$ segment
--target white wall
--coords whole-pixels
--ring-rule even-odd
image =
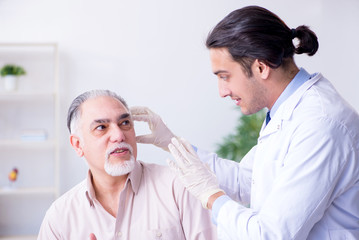
[[[142,0],[125,1],[121,0],[86,1],[74,0],[0,0],[0,42],[59,42],[60,62],[61,132],[61,191],[64,192],[85,177],[86,167],[83,160],[79,159],[70,146],[66,126],[66,115],[68,106],[74,97],[87,90],[98,88],[107,88],[117,92],[125,98],[130,105],[146,105],[161,115],[171,129],[177,134],[186,138],[196,145],[209,150],[214,150],[217,143],[234,128],[238,115],[234,105],[230,100],[219,99],[216,78],[212,75],[207,50],[204,45],[205,39],[210,29],[232,10],[251,4],[259,4],[277,13],[291,28],[303,24],[308,25],[318,34],[320,45],[319,52],[313,57],[301,56],[296,58],[298,65],[304,67],[310,72],[321,72],[330,79],[347,100],[358,110],[359,109],[357,63],[359,28],[359,1],[355,0],[336,1],[332,0],[304,0],[300,1],[274,0],[261,1],[257,0],[230,0],[224,1],[210,0],[185,0],[179,1],[157,0],[152,1]],[[165,160],[169,155],[154,147],[139,145],[139,159],[150,162],[165,164]],[[137,129],[143,132],[143,127]]]

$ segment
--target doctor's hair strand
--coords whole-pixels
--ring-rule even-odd
[[[310,56],[314,55],[318,49],[319,46],[316,34],[306,26],[303,25],[296,28],[292,30],[277,15],[262,7],[256,6],[249,6],[235,10],[229,14],[217,24],[209,34],[206,41],[206,45],[208,49],[217,48],[223,48],[227,49],[234,61],[238,62],[246,72],[248,76],[252,76],[251,66],[256,59],[266,64],[272,68],[277,68],[281,66],[285,68],[287,63],[293,60],[293,54],[299,54],[306,53]],[[294,46],[293,37],[298,39],[298,48]],[[293,31],[294,30],[295,35],[293,36]]]

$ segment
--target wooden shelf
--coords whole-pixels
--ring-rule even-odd
[[[46,100],[51,99],[55,97],[55,93],[43,92],[7,92],[4,91],[0,92],[0,100],[3,101],[22,101],[27,100],[25,101],[32,100]]]
[[[0,195],[15,195],[32,194],[54,194],[56,193],[56,189],[53,187],[40,187],[38,188],[0,188]]]
[[[33,235],[35,236],[17,236],[1,237],[0,235],[0,240],[36,240],[37,238],[37,236]]]
[[[59,64],[58,45],[54,43],[29,43],[16,42],[12,43],[0,43],[0,64],[15,63],[23,67],[27,71],[24,76],[19,77],[17,88],[12,92],[6,91],[4,86],[0,85],[0,105],[1,113],[0,124],[2,128],[0,132],[0,205],[4,208],[0,209],[0,240],[35,240],[45,212],[50,205],[59,195],[59,147],[59,120],[60,110],[59,87]],[[16,188],[6,188],[8,183],[7,174],[15,165],[20,171]]]
[[[28,148],[26,147],[37,148],[41,148],[45,149],[50,148],[55,146],[55,140],[41,140],[37,141],[15,140],[0,140],[0,148],[6,147]]]

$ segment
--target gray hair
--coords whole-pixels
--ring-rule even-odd
[[[87,100],[99,97],[106,96],[111,97],[118,100],[119,101],[125,106],[127,110],[129,110],[128,106],[124,99],[115,93],[111,91],[107,90],[92,90],[83,93],[74,99],[71,104],[68,111],[67,120],[67,126],[69,130],[70,133],[73,133],[77,131],[79,126],[78,125],[79,120],[81,116],[81,105]]]

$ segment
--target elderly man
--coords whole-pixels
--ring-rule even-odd
[[[71,134],[70,141],[78,156],[86,158],[89,168],[87,179],[79,184],[55,201],[47,212],[42,224],[38,239],[90,239],[94,239],[94,235],[99,239],[191,239],[216,239],[216,230],[210,219],[209,212],[201,207],[201,203],[194,198],[169,169],[165,166],[146,163],[136,160],[137,151],[136,140],[133,121],[127,105],[123,99],[114,93],[107,90],[94,90],[82,94],[73,101],[68,112],[68,127]]]

